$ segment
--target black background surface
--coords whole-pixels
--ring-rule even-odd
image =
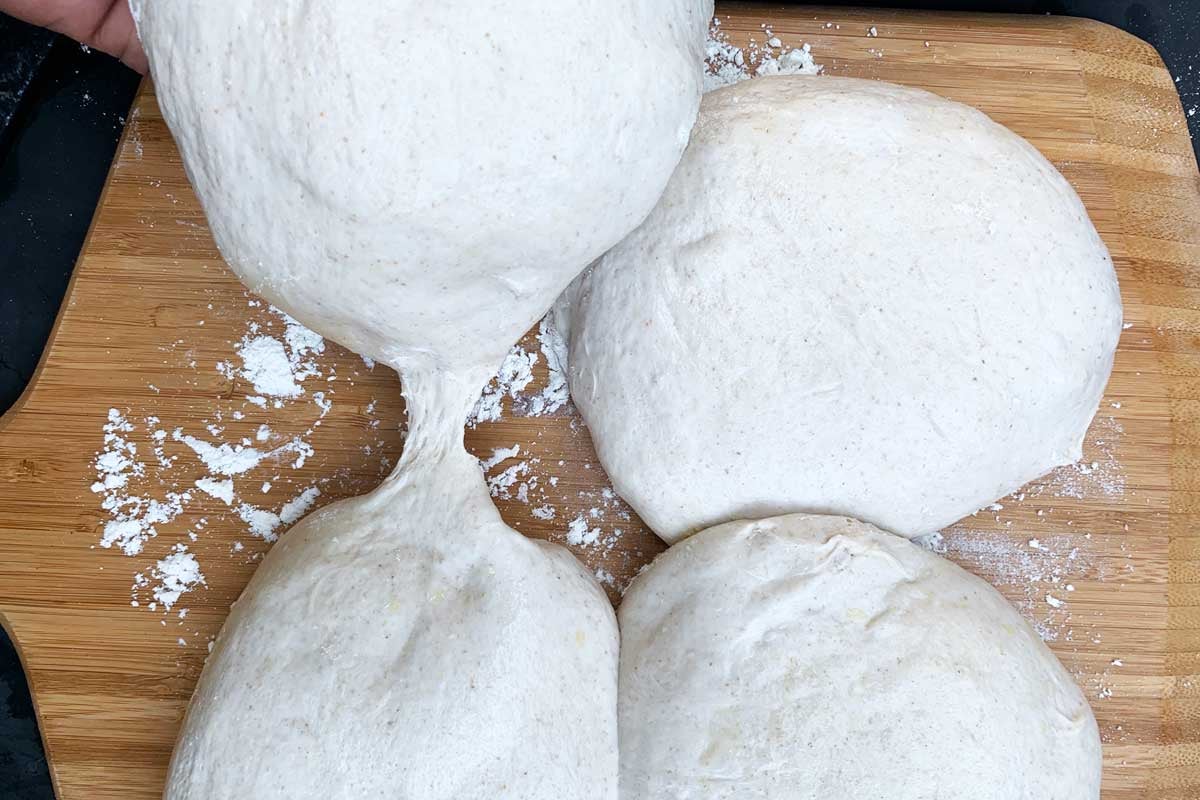
[[[51,328],[89,224],[139,78],[115,60],[0,14],[0,413],[9,408],[32,376]],[[1043,13],[1088,17],[1110,23],[1148,41],[1158,49],[1176,80],[1194,141],[1200,131],[1200,0],[1013,0],[1009,2],[877,2],[872,5],[887,7]],[[53,796],[26,683],[16,653],[0,631],[0,800],[51,800]]]

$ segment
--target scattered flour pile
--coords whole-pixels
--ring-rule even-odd
[[[261,507],[259,499],[282,475],[302,469],[315,452],[308,440],[332,407],[334,374],[325,374],[316,359],[325,351],[325,340],[279,310],[267,307],[264,321],[250,321],[242,339],[232,345],[233,358],[215,365],[219,375],[253,389],[230,410],[216,401],[200,431],[188,432],[181,426],[170,428],[157,415],[136,419],[120,409],[110,408],[103,429],[103,447],[94,460],[96,478],[91,488],[106,515],[99,542],[101,548],[120,550],[125,556],[136,557],[173,522],[202,497],[216,499],[243,523],[248,534],[268,542],[276,540],[279,528],[292,524],[306,513],[322,494],[318,485],[306,485],[276,508]],[[200,563],[188,545],[196,541],[209,520],[204,517],[190,527],[152,567],[134,573],[130,604],[169,611],[186,593],[206,584]],[[258,415],[296,403],[312,405],[312,426],[301,436],[281,437],[266,424],[260,424],[252,436],[228,436],[228,422],[246,423],[248,413]],[[271,480],[251,479],[251,472],[272,469]],[[250,308],[264,308],[259,300],[248,300]],[[233,552],[243,552],[239,541]]]
[[[187,547],[182,544],[176,544],[168,555],[158,561],[152,572],[152,578],[158,582],[151,591],[155,601],[169,611],[182,595],[199,585],[203,585],[205,581],[195,556],[188,552]]]
[[[567,405],[569,398],[567,383],[567,345],[548,314],[541,322],[537,335],[540,353],[528,351],[519,343],[510,350],[496,375],[485,389],[468,419],[468,426],[474,427],[481,423],[499,421],[503,416],[503,402],[506,397],[512,400],[512,411],[519,416],[541,416],[553,414]],[[534,381],[534,369],[541,359],[545,360],[548,375],[547,386],[526,395],[525,391]]]
[[[490,456],[480,459],[480,466],[485,475],[491,495],[498,500],[510,500],[531,506],[529,513],[535,519],[546,522],[554,521],[558,529],[553,539],[577,551],[582,559],[591,554],[608,555],[616,548],[633,518],[632,512],[610,487],[593,490],[572,490],[561,484],[554,471],[565,466],[563,461],[549,462],[534,455],[518,460],[524,452],[520,443],[508,447],[495,448]],[[596,568],[595,575],[601,582],[622,592],[626,587],[604,568]],[[519,521],[513,523],[518,530],[522,527]]]
[[[158,535],[158,526],[169,523],[179,516],[192,497],[190,491],[169,492],[161,499],[130,492],[130,481],[146,477],[146,465],[138,459],[137,445],[126,437],[136,428],[118,409],[110,409],[103,428],[105,449],[96,456],[95,463],[97,481],[91,485],[92,492],[101,495],[101,508],[108,513],[110,519],[104,524],[100,543],[103,548],[119,548],[126,556],[136,556],[141,553],[147,540]]]
[[[91,487],[105,515],[98,544],[101,548],[118,550],[130,558],[144,558],[148,543],[162,535],[177,536],[166,555],[133,573],[130,605],[168,612],[189,592],[206,585],[201,563],[189,548],[210,521],[205,516],[182,532],[166,533],[167,528],[196,503],[217,501],[225,510],[217,518],[236,520],[249,535],[268,543],[311,510],[321,496],[324,479],[297,485],[298,474],[315,454],[310,438],[333,407],[337,376],[319,361],[325,350],[325,340],[283,312],[250,298],[247,305],[265,318],[247,323],[244,335],[231,345],[231,358],[215,364],[218,375],[251,391],[233,401],[233,409],[215,399],[197,430],[167,424],[157,416],[138,418],[118,408],[110,409],[102,426],[103,446],[94,459],[95,479]],[[536,333],[537,350],[514,347],[478,402],[469,425],[500,420],[505,410],[520,416],[549,416],[567,407],[566,344],[548,318]],[[542,461],[536,458],[508,465],[487,480],[494,497],[540,503],[537,515],[546,520],[558,514],[542,487],[555,487],[557,478],[535,473]],[[308,403],[310,426],[302,435],[281,436],[270,426],[271,411]],[[282,482],[297,487],[293,496],[276,505],[266,506],[261,498]],[[231,435],[231,422],[244,430],[249,420],[265,419],[250,434]],[[366,407],[369,430],[380,430],[374,401]],[[381,437],[362,447],[364,456],[372,456],[385,442]],[[534,366],[545,363],[545,380],[535,382]],[[519,454],[515,446],[487,469]],[[230,555],[245,553],[243,542],[235,542]],[[188,350],[187,366],[198,369]],[[379,468],[391,469],[385,457]],[[187,347],[182,339],[171,348]],[[376,365],[364,359],[368,371]]]
[[[303,517],[321,494],[319,487],[313,486],[306,489],[294,498],[284,503],[278,513],[258,508],[245,503],[238,505],[237,514],[248,526],[252,534],[271,543],[278,538],[277,530],[282,526],[290,526]]]
[[[730,43],[728,37],[721,28],[720,18],[715,18],[711,25],[707,42],[706,73],[703,91],[709,91],[755,77],[767,75],[816,75],[821,73],[822,67],[814,62],[810,47],[807,43],[797,48],[787,48],[768,26],[763,28],[765,39],[762,43],[752,39],[747,48],[740,48]]]
[[[283,312],[272,307],[271,311],[284,322],[285,329],[281,338],[263,331],[259,323],[251,322],[245,335],[235,347],[235,351],[241,362],[240,369],[228,361],[217,364],[218,372],[227,377],[237,376],[252,384],[256,394],[247,396],[246,401],[265,408],[269,403],[276,408],[282,408],[286,400],[300,397],[305,392],[301,385],[309,377],[320,377],[320,370],[314,358],[325,351],[324,339]],[[257,307],[258,301],[251,301],[251,307]]]
[[[1053,534],[1040,538],[1027,529],[1022,531],[1019,538],[986,530],[959,529],[952,530],[929,538],[923,543],[934,552],[951,557],[1005,590],[1010,598],[1016,593],[1021,596],[1013,602],[1046,641],[1073,641],[1077,634],[1071,623],[1068,604],[1076,588],[1074,582],[1095,579],[1098,559],[1090,547],[1080,547],[1078,537]],[[1090,544],[1091,534],[1084,534],[1084,541]]]

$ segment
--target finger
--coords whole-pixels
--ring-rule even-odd
[[[0,10],[34,24],[46,27],[115,56],[134,69],[144,74],[147,70],[146,58],[140,44],[127,0],[0,0]]]

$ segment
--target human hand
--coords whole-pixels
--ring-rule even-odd
[[[84,44],[115,56],[135,70],[144,74],[148,71],[148,63],[138,38],[127,0],[0,0],[0,10],[15,17],[69,36]]]

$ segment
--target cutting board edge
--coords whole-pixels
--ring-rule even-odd
[[[10,410],[0,417],[0,448],[4,445],[5,430],[16,422],[20,414],[36,406],[39,380],[53,354],[64,318],[68,313],[76,287],[78,275],[77,269],[72,276],[45,347],[29,384]],[[1081,37],[1091,30],[1103,36],[1130,41],[1139,49],[1152,54],[1157,63],[1150,66],[1169,74],[1159,53],[1144,40],[1112,26],[1083,18],[1052,17],[1045,20]],[[122,133],[120,143],[94,215],[79,256],[81,260],[90,247],[99,212],[105,203],[120,154],[125,146],[130,130],[128,125]],[[14,620],[19,624],[21,616],[21,604],[10,604],[11,619],[0,601],[0,622],[11,637],[21,657],[23,668],[26,662]],[[1176,741],[1153,746],[1162,760],[1160,766],[1166,767],[1172,747],[1181,743]],[[968,12],[927,12],[929,16],[944,19],[948,16],[970,18],[979,16]],[[47,744],[46,727],[37,699],[37,692],[33,691],[35,707],[42,734],[43,745]],[[47,758],[56,794],[62,795],[53,759]],[[148,79],[142,85],[134,102],[136,106],[151,85]],[[1096,52],[1094,44],[1076,39],[1077,48]],[[1200,630],[1200,625],[1194,624],[1180,632],[1180,636]],[[845,18],[847,9],[830,9],[828,13],[836,13]],[[1185,471],[1200,480],[1200,468]],[[1181,98],[1175,92],[1176,102],[1181,115],[1183,110]],[[877,16],[894,14],[896,10],[880,10]],[[874,13],[868,9],[853,9],[862,12],[864,17]],[[1194,188],[1200,188],[1200,175],[1193,182]],[[1189,153],[1194,169],[1196,160],[1194,151]],[[1187,560],[1189,565],[1200,565],[1200,560]],[[32,690],[34,678],[26,668]],[[1193,745],[1198,738],[1189,738],[1186,744]],[[805,11],[818,13],[824,9],[813,8]],[[1024,18],[1029,22],[1039,21],[1043,18]],[[1177,422],[1172,413],[1172,429]],[[1171,698],[1164,698],[1164,703],[1170,704]],[[760,4],[738,4],[758,7]],[[1176,491],[1173,479],[1172,494]],[[1171,539],[1180,538],[1172,534]],[[1002,15],[1016,17],[1023,15]],[[1168,640],[1174,638],[1168,633]]]
[[[1163,674],[1172,681],[1162,692],[1160,742],[1149,746],[1154,754],[1154,767],[1166,773],[1181,769],[1184,748],[1192,758],[1200,758],[1200,726],[1175,723],[1200,716],[1200,700],[1185,689],[1192,685],[1200,685],[1200,671],[1186,665],[1197,662],[1193,641],[1200,628],[1200,617],[1189,596],[1187,574],[1200,574],[1200,549],[1188,548],[1199,557],[1180,558],[1178,545],[1183,539],[1195,537],[1188,526],[1186,511],[1176,506],[1176,498],[1188,493],[1191,486],[1200,486],[1200,463],[1187,463],[1174,456],[1186,447],[1187,435],[1183,428],[1194,427],[1194,422],[1185,418],[1176,401],[1185,398],[1200,401],[1200,390],[1188,385],[1187,376],[1175,373],[1166,362],[1166,356],[1180,355],[1167,348],[1155,348],[1155,357],[1165,389],[1172,437],[1168,456],[1169,498],[1165,531],[1168,542],[1168,570],[1166,578],[1166,625],[1163,631]],[[1200,166],[1188,132],[1182,99],[1160,52],[1145,40],[1110,24],[1072,16],[1067,25],[1078,49],[1106,57],[1113,57],[1107,49],[1096,45],[1098,41],[1116,42],[1140,50],[1150,63],[1143,64],[1162,73],[1171,88],[1173,114],[1182,122],[1182,135],[1188,137],[1188,147],[1182,149],[1182,157],[1190,166],[1190,195],[1194,204],[1200,208]],[[1130,236],[1126,221],[1129,211],[1122,195],[1115,191],[1114,165],[1105,163],[1121,223],[1123,240]],[[1165,318],[1181,310],[1149,301],[1145,307],[1161,309]],[[1200,367],[1200,355],[1194,350],[1187,355]],[[1200,262],[1191,259],[1190,267],[1200,270]],[[1096,41],[1085,41],[1090,34],[1096,34]],[[1192,654],[1192,658],[1178,658],[1178,654]],[[1149,95],[1142,95],[1148,107]],[[1193,226],[1200,228],[1200,219]]]
[[[41,354],[27,385],[9,408],[0,417],[0,447],[2,447],[5,432],[31,403],[39,390],[39,381],[52,357],[62,326],[71,306],[81,274],[80,264],[91,247],[101,214],[112,188],[113,177],[119,167],[119,161],[134,128],[129,123],[132,113],[145,93],[151,90],[153,85],[151,79],[147,77],[141,81],[125,117],[126,121],[119,138],[85,236],[72,267],[72,273]]]
[[[0,605],[0,628],[4,631],[17,654],[20,666],[25,677],[37,725],[39,741],[43,749],[45,763],[55,798],[63,796],[58,773],[51,755],[51,743],[47,735],[48,728],[46,719],[42,710],[35,676],[28,666],[28,661],[9,611]]]

